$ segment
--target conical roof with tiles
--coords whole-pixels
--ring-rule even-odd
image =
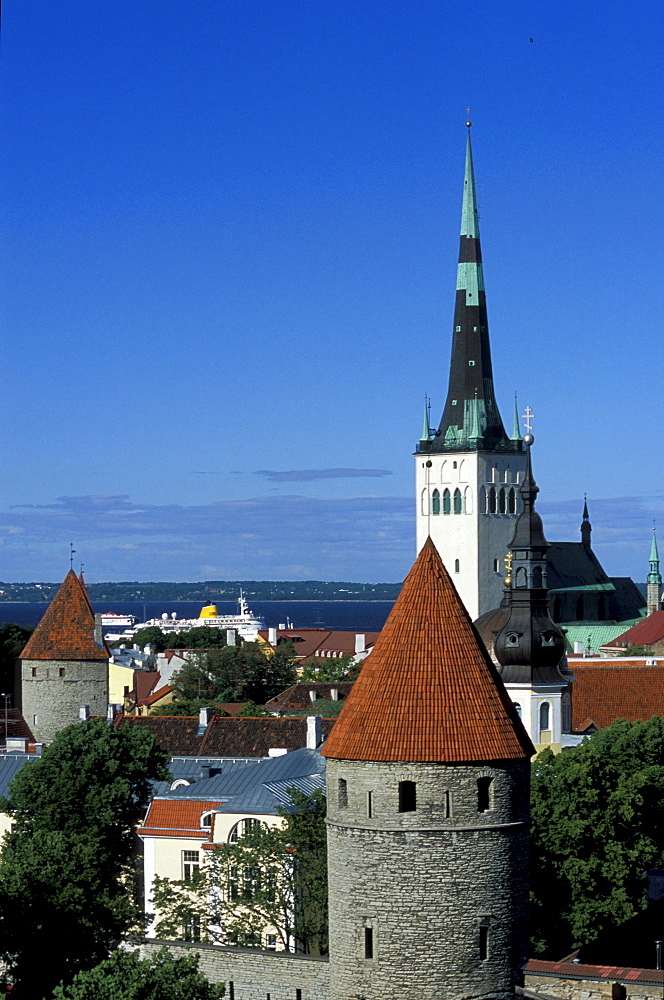
[[[21,653],[21,660],[108,660],[110,654],[105,644],[96,643],[94,617],[84,585],[74,572],[70,570],[34,633]]]
[[[384,627],[371,652],[322,751],[325,757],[347,760],[422,762],[469,762],[528,758],[535,752],[529,738],[430,538],[428,538],[407,578]]]

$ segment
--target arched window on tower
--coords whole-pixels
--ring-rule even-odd
[[[486,489],[483,485],[480,490],[479,501],[479,505],[480,513],[485,514],[487,513],[487,496]]]
[[[426,516],[428,513],[428,493],[427,489],[423,489],[421,496],[421,509],[422,515]]]
[[[458,478],[460,482],[466,482],[466,464],[464,459],[459,464],[458,474]]]
[[[539,718],[540,742],[542,742],[541,737],[543,732],[549,731],[551,727],[550,724],[550,702],[542,702],[539,707]]]
[[[513,488],[509,490],[508,501],[508,513],[512,514],[516,513],[516,493]]]
[[[445,489],[443,493],[443,514],[448,516],[451,512],[451,497],[449,489]]]
[[[472,514],[473,510],[472,491],[471,487],[469,486],[465,488],[464,495],[464,512],[467,514]]]
[[[454,514],[462,514],[462,496],[460,491],[457,487],[454,492]]]
[[[492,486],[489,491],[489,513],[496,514],[496,492],[495,487]]]
[[[440,515],[440,494],[438,489],[434,489],[432,496],[432,515]]]
[[[450,482],[449,464],[449,460],[444,460],[441,467],[441,482],[443,483]]]
[[[499,513],[504,514],[506,511],[506,495],[505,491],[502,487],[499,492]]]
[[[454,571],[455,573],[459,573],[460,569],[460,563],[459,558],[455,559]]]
[[[532,584],[533,588],[542,588],[543,584],[543,572],[541,566],[535,566],[533,570],[533,580]]]
[[[527,576],[525,568],[519,567],[516,572],[515,585],[515,589],[522,589],[527,587]]]

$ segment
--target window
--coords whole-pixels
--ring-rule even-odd
[[[506,497],[505,490],[501,488],[499,492],[499,513],[504,514],[506,511]]]
[[[492,808],[492,787],[493,779],[488,776],[477,779],[477,804],[478,812],[482,813],[488,811]]]
[[[527,576],[525,568],[519,567],[517,570],[515,580],[515,589],[525,589],[527,586]]]
[[[497,504],[496,495],[496,489],[492,486],[489,491],[488,504],[489,509],[489,513],[496,514],[496,502]]]
[[[65,668],[59,668],[59,677],[64,677],[65,675]]]
[[[464,512],[467,514],[472,514],[473,510],[472,491],[470,487],[466,487],[464,494]]]
[[[372,819],[373,815],[373,808],[374,810],[373,801],[373,792],[368,790],[367,795],[367,817]]]
[[[493,571],[496,573],[500,572],[500,567],[499,558],[498,560],[497,558],[493,560]]]
[[[480,498],[479,502],[480,504],[480,512],[484,514],[487,513],[487,495],[486,490],[483,485],[480,492]]]
[[[185,881],[193,881],[200,868],[200,851],[184,850],[182,853],[182,879]]]
[[[277,944],[277,936],[273,934],[267,934],[265,940],[265,946],[266,950],[276,950]]]
[[[338,784],[338,808],[343,809],[347,808],[348,804],[347,783],[346,779],[339,779]]]
[[[447,489],[445,489],[443,495],[443,514],[448,516],[451,512],[451,500],[450,491]]]
[[[229,834],[228,841],[229,844],[236,844],[239,838],[244,836],[261,825],[261,821],[254,818],[247,818],[238,822],[231,830]]]
[[[425,517],[428,513],[428,494],[426,489],[422,491],[421,498],[421,512]]]
[[[203,829],[211,830],[213,821],[213,812],[208,812],[201,816],[200,824]]]
[[[373,928],[371,927],[364,927],[364,955],[365,959],[373,959],[374,955]]]
[[[543,574],[542,567],[536,566],[533,570],[533,579],[532,584],[533,588],[538,589],[543,588]]]
[[[481,961],[486,961],[489,956],[489,927],[484,925],[479,927],[479,956]]]
[[[459,559],[455,559],[454,570],[455,574],[460,572],[460,563]]]
[[[185,920],[183,931],[183,937],[185,941],[197,942],[201,940],[201,919],[199,915],[193,914]]]
[[[412,781],[401,781],[398,786],[399,794],[399,813],[416,811],[416,783]]]
[[[33,667],[31,669],[31,675],[32,677],[36,677],[37,675],[37,668]]]
[[[468,363],[469,366],[474,367],[475,365],[475,361],[473,360],[469,360]]]
[[[540,704],[539,711],[539,720],[540,732],[550,730],[550,702],[544,702]]]
[[[451,814],[451,795],[449,790],[445,790],[443,797],[443,810],[444,818],[450,818]]]
[[[457,488],[454,493],[454,514],[462,514],[462,496],[460,490]]]
[[[438,489],[434,489],[432,496],[432,515],[440,515],[440,494]]]
[[[36,725],[38,724],[38,715],[33,715],[33,724]]]
[[[510,514],[516,513],[516,493],[513,488],[509,490],[508,501],[508,510]]]
[[[516,712],[520,719],[522,718],[522,707],[519,703],[515,702],[513,702],[514,707],[516,711]]]

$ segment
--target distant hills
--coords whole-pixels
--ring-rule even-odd
[[[339,600],[352,601],[395,600],[401,588],[401,583],[386,583],[368,584],[345,582],[303,581],[206,581],[197,583],[149,582],[86,583],[91,601],[192,601],[211,602],[236,600],[241,588],[249,601]],[[60,583],[0,583],[0,603],[51,601]]]

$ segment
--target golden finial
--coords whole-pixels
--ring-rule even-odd
[[[512,572],[513,553],[509,551],[504,561],[507,573],[504,579],[504,585],[506,589],[511,589],[512,581],[511,570]]]

